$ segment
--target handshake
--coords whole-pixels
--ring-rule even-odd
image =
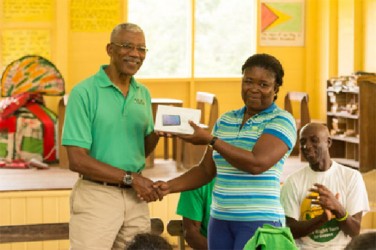
[[[154,182],[148,178],[145,177],[141,175],[136,175],[136,176],[133,180],[132,188],[136,191],[138,197],[142,200],[148,202],[152,202],[157,200],[161,201],[165,195],[169,194],[171,191],[170,186],[168,182],[162,181],[158,181]]]

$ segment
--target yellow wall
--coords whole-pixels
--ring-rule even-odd
[[[364,56],[364,64],[363,66],[366,71],[376,72],[375,58],[376,52],[376,36],[375,32],[376,22],[376,15],[375,17],[376,9],[376,0],[369,0],[367,1],[363,1],[362,10],[361,8],[362,14],[359,15],[363,17],[364,37],[363,44],[359,45],[363,48]]]
[[[283,64],[286,72],[285,83],[280,96],[284,95],[285,91],[304,91],[308,92],[310,97],[309,106],[312,118],[325,121],[326,109],[326,80],[330,77],[341,75],[348,75],[357,70],[376,72],[376,61],[371,59],[376,57],[375,47],[370,44],[375,44],[376,36],[371,27],[375,27],[376,18],[374,14],[376,11],[376,0],[306,0],[305,5],[306,15],[305,24],[305,47],[264,47],[258,46],[257,51],[262,52],[270,53],[278,57]],[[281,105],[281,98],[277,103]]]
[[[63,190],[61,191],[41,191],[19,192],[0,192],[0,226],[5,225],[37,224],[42,223],[48,223],[69,222],[69,198],[70,190]],[[38,250],[58,250],[69,249],[69,243],[67,239],[63,241],[28,242],[26,242],[7,244],[0,244],[0,250],[15,250],[19,249]]]
[[[37,224],[44,223],[56,223],[69,221],[69,200],[70,190],[60,190],[58,191],[48,191],[0,192],[0,226],[7,225]],[[182,218],[175,213],[179,194],[170,194],[161,201],[154,202],[149,204],[151,218],[159,218],[164,222],[165,229],[162,235],[168,239],[170,243],[177,245],[178,241],[177,237],[169,236],[166,230],[168,221]],[[59,240],[57,241],[31,242],[12,243],[6,244],[0,244],[0,250],[16,250],[20,249],[27,250],[69,250],[69,240]]]
[[[303,47],[291,47],[261,46],[257,43],[257,52],[271,53],[280,59],[285,69],[284,84],[280,91],[277,101],[278,106],[283,107],[283,98],[287,91],[307,91],[310,97],[309,106],[312,119],[325,121],[326,111],[326,80],[330,77],[342,74],[348,75],[357,70],[376,72],[376,46],[376,33],[372,31],[376,25],[376,0],[305,0],[305,43]],[[51,60],[58,68],[65,78],[67,94],[73,86],[99,69],[99,65],[108,63],[109,60],[105,50],[105,46],[109,39],[110,30],[103,32],[73,32],[70,27],[69,14],[69,0],[52,0],[55,5],[54,17],[50,22],[40,23],[21,22],[9,23],[0,22],[0,31],[10,28],[12,29],[26,27],[51,29]],[[243,105],[240,95],[240,79],[204,79],[187,78],[183,79],[140,79],[150,90],[153,97],[167,97],[181,99],[184,103],[184,107],[195,107],[195,91],[207,91],[216,94],[218,98],[220,114],[226,111],[238,108]],[[59,97],[46,97],[47,106],[57,112]],[[126,12],[126,1],[118,0],[122,10],[118,19],[119,23],[127,19]],[[158,158],[162,155],[162,142],[157,147],[156,154]],[[0,8],[6,1],[0,0]],[[0,63],[2,58],[0,52]]]
[[[281,90],[277,104],[282,106],[283,97],[287,91],[305,91],[309,93],[311,118],[325,121],[326,101],[325,88],[327,78],[341,74],[349,74],[356,70],[376,71],[376,49],[374,45],[376,41],[376,33],[372,31],[376,24],[375,16],[376,8],[376,0],[305,0],[305,47],[268,47],[257,45],[257,51],[273,54],[283,62],[286,74],[284,85]],[[105,50],[105,46],[109,38],[109,32],[74,32],[70,31],[69,14],[69,0],[55,1],[55,19],[49,24],[53,26],[52,39],[52,60],[62,73],[66,81],[66,89],[68,93],[77,82],[96,72],[101,64],[109,63]],[[240,99],[240,79],[187,79],[150,80],[138,79],[149,87],[153,97],[172,97],[182,99],[185,107],[195,107],[194,94],[197,91],[209,91],[215,93],[218,97],[220,108],[220,113],[239,107],[243,103]],[[56,112],[58,97],[49,97],[46,104]],[[123,10],[118,22],[126,21],[126,1],[119,0]],[[0,25],[0,31],[10,26]],[[21,22],[16,24],[9,27],[22,26]],[[0,0],[0,6],[6,1]]]
[[[326,80],[330,77],[340,74],[349,74],[357,70],[376,72],[376,34],[374,30],[376,26],[376,0],[305,0],[305,47],[263,47],[258,44],[257,51],[272,54],[279,58],[284,66],[286,74],[277,104],[282,107],[283,97],[287,91],[305,91],[309,93],[311,115],[313,119],[325,120],[326,108]],[[53,28],[51,43],[52,51],[51,61],[56,65],[65,78],[68,93],[77,82],[96,72],[101,64],[109,63],[105,50],[105,46],[109,38],[109,32],[85,33],[72,32],[69,28],[69,0],[55,0],[55,6],[56,10],[54,19],[50,24]],[[36,191],[34,192],[8,192],[0,193],[0,225],[32,223],[64,222],[69,220],[69,191]],[[240,96],[240,79],[139,79],[148,86],[153,97],[168,97],[182,99],[185,107],[194,107],[194,92],[199,91],[207,91],[216,94],[219,101],[220,113],[240,107],[242,103]],[[176,219],[175,210],[177,196],[171,195],[159,203],[153,203],[150,207],[152,217],[159,217],[163,219],[166,225],[168,219]],[[2,244],[0,249],[68,249],[67,241]],[[47,105],[56,111],[59,98],[50,96],[47,100]],[[119,0],[120,4],[124,10],[123,16],[119,18],[119,23],[126,19],[126,1]],[[23,27],[22,23],[6,26],[0,22],[0,32],[6,28]],[[373,213],[367,217],[376,221]],[[46,26],[37,22],[36,26]],[[5,0],[0,0],[1,7]],[[25,22],[24,26],[30,25]]]
[[[305,5],[305,47],[267,47],[257,46],[257,51],[273,54],[280,59],[284,66],[286,74],[284,84],[281,90],[277,104],[283,106],[283,97],[287,91],[305,91],[309,93],[311,115],[313,119],[325,120],[326,108],[326,81],[329,77],[341,74],[351,74],[354,70],[376,71],[376,63],[373,59],[376,55],[376,50],[374,46],[376,39],[376,35],[372,30],[376,23],[374,14],[376,10],[376,0],[306,0]],[[68,6],[67,1],[57,1],[60,19],[59,23],[60,29],[57,39],[59,46],[59,55],[66,58],[59,58],[57,65],[66,76],[68,92],[79,81],[96,72],[100,64],[108,63],[108,58],[105,52],[105,45],[108,40],[109,32],[97,33],[74,33],[69,31],[67,22]],[[194,92],[199,91],[207,91],[215,93],[218,97],[220,108],[220,113],[239,107],[243,103],[240,99],[240,79],[191,79],[165,79],[161,80],[139,79],[149,87],[153,97],[170,97],[182,99],[185,107],[194,107]]]

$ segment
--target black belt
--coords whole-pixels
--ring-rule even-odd
[[[105,182],[94,180],[89,177],[82,175],[80,175],[80,178],[84,180],[90,181],[101,185],[108,186],[112,186],[122,188],[130,188],[130,185],[129,187],[124,185],[124,184],[115,183],[111,183]]]

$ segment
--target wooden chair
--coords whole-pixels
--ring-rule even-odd
[[[206,125],[209,131],[211,131],[218,118],[219,114],[219,110],[218,101],[215,95],[211,93],[205,92],[197,92],[196,95],[196,100],[197,104],[196,108],[201,110],[201,117],[200,124]],[[211,109],[207,112],[206,111],[207,109]]]
[[[211,93],[205,92],[196,92],[196,108],[201,110],[201,114],[200,125],[206,129],[211,132],[216,121],[217,121],[219,114],[219,108],[218,101],[215,95]],[[206,149],[206,145],[193,145],[189,143],[186,143],[179,139],[177,142],[176,156],[177,154],[176,164],[177,168],[182,167],[188,169],[195,165],[199,163]]]
[[[292,156],[299,156],[300,154],[300,160],[305,161],[303,157],[300,152],[299,141],[299,137],[300,129],[305,125],[311,121],[308,104],[308,94],[305,92],[288,92],[285,97],[284,102],[284,109],[289,112],[294,116],[296,122],[297,128],[297,140],[295,145],[291,153]],[[295,112],[293,111],[293,107],[298,107],[300,110],[300,114],[299,112]]]
[[[170,220],[167,225],[167,232],[172,236],[177,236],[178,238],[178,249],[181,250],[185,250],[185,241],[182,221],[181,219],[179,220]]]

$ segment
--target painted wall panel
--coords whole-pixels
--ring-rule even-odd
[[[5,225],[30,224],[48,223],[65,222],[69,222],[69,200],[70,190],[62,190],[60,191],[48,191],[0,192],[0,226]],[[172,244],[177,244],[177,237],[171,237],[167,232],[166,227],[169,221],[173,219],[178,219],[182,218],[175,213],[178,200],[180,194],[170,194],[161,201],[149,203],[150,215],[153,218],[160,218],[164,223],[165,228],[163,236],[169,239]],[[28,250],[69,250],[69,240],[60,240],[58,241],[30,242],[24,243],[0,244],[0,250],[13,250],[17,249]]]
[[[338,75],[347,75],[351,74],[354,70],[354,4],[354,0],[340,0],[338,7],[339,7],[338,12],[339,17],[338,22],[339,22],[338,31]]]
[[[364,0],[364,4],[363,11],[365,11],[364,15],[365,21],[364,20],[365,28],[364,26],[365,31],[364,52],[364,56],[365,60],[364,65],[364,70],[370,72],[376,72],[376,34],[375,30],[376,24],[376,19],[375,15],[376,11],[376,0]]]

